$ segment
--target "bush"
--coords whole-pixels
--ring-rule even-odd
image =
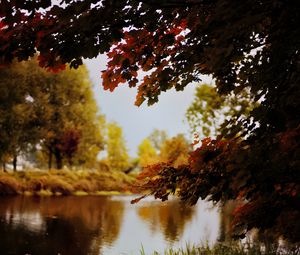
[[[80,180],[76,182],[73,186],[74,186],[74,190],[79,191],[90,192],[94,192],[98,189],[97,188],[95,184],[95,182],[89,180],[83,179],[84,180]]]
[[[44,190],[48,190],[52,192],[53,194],[57,194],[58,193],[64,195],[68,195],[72,194],[73,190],[73,186],[67,182],[62,179],[62,177],[58,176],[53,176],[49,175],[51,176],[45,176],[38,178],[33,179],[28,182],[27,188],[35,194],[36,194]]]
[[[45,185],[47,181],[47,177],[44,176],[44,177],[35,178],[30,180],[29,181],[27,185],[27,189],[28,189],[34,193],[36,193],[44,189]]]
[[[8,176],[0,176],[0,194],[1,196],[6,195],[17,195],[22,187],[14,177]]]
[[[68,195],[72,194],[73,190],[73,186],[60,178],[57,176],[49,176],[46,180],[46,182],[44,186],[46,190],[47,189],[51,191],[51,192],[55,194],[58,193],[64,195]]]

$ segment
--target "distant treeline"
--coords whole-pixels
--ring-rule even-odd
[[[99,113],[99,109],[93,95],[92,86],[87,69],[84,65],[75,70],[68,68],[57,73],[51,72],[39,67],[37,59],[33,57],[30,61],[15,62],[0,69],[0,161],[4,172],[9,166],[16,171],[21,160],[29,168],[35,167],[37,168],[60,169],[66,166],[70,168],[74,167],[111,169],[127,172],[160,162],[168,162],[175,166],[187,163],[188,154],[191,150],[190,144],[182,134],[169,138],[165,131],[156,129],[138,145],[137,158],[130,158],[123,135],[122,129],[116,122],[106,123],[104,115]],[[99,162],[98,154],[103,150],[107,151]]]

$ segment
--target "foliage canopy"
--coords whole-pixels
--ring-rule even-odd
[[[179,91],[192,82],[199,82],[201,74],[211,74],[215,80],[218,94],[227,95],[237,95],[247,88],[255,102],[261,102],[248,116],[230,120],[222,135],[215,140],[208,138],[202,141],[201,146],[192,153],[189,164],[178,168],[166,165],[157,165],[144,174],[143,185],[159,198],[165,199],[179,187],[181,199],[194,203],[200,198],[207,198],[216,202],[231,199],[241,199],[245,202],[235,213],[235,225],[241,234],[254,227],[264,230],[271,229],[280,235],[294,241],[300,241],[300,210],[299,206],[300,190],[300,162],[299,90],[300,46],[300,5],[298,0],[247,0],[243,1],[233,0],[139,0],[98,1],[94,0],[81,1],[61,0],[61,6],[51,5],[51,1],[1,1],[0,16],[0,63],[5,64],[16,58],[23,61],[38,51],[40,65],[55,71],[63,69],[65,63],[70,63],[71,67],[76,67],[82,63],[82,58],[91,58],[108,51],[109,63],[102,75],[104,88],[113,90],[121,83],[128,82],[130,87],[138,85],[137,106],[147,99],[149,105],[157,101],[160,93],[174,87]],[[138,70],[147,71],[147,75],[139,82],[137,74]]]
[[[107,158],[109,167],[114,170],[125,171],[130,167],[129,161],[129,157],[126,146],[126,143],[123,136],[123,132],[121,127],[116,123],[112,122],[107,124],[107,139],[106,143],[107,147]]]
[[[239,119],[248,117],[252,110],[260,104],[254,103],[250,93],[245,90],[241,91],[237,96],[233,93],[226,95],[220,95],[214,86],[205,84],[201,84],[196,90],[195,96],[191,104],[187,110],[186,115],[189,124],[193,132],[200,133],[200,136],[216,136],[222,132],[226,133],[232,124],[236,123]]]
[[[149,138],[145,138],[138,147],[138,154],[137,152],[139,159],[139,165],[142,167],[153,164],[158,162],[158,158],[157,153],[154,147],[153,147]]]
[[[103,117],[98,114],[98,109],[91,90],[91,84],[89,80],[87,71],[83,65],[78,71],[70,70],[56,74],[50,73],[38,67],[36,59],[31,59],[30,61],[18,63],[14,63],[0,70],[1,81],[0,82],[0,101],[1,99],[0,111],[1,115],[0,120],[0,159],[3,163],[6,162],[5,156],[16,157],[23,153],[27,152],[31,149],[36,150],[39,146],[48,158],[49,169],[52,167],[52,156],[56,158],[57,168],[61,168],[65,157],[69,164],[90,166],[95,164],[99,151],[103,148],[104,139],[101,128],[103,127],[101,120]]]

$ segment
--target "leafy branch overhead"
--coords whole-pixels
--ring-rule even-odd
[[[279,38],[292,47],[289,51],[290,59],[297,49],[298,17],[297,1],[280,2],[264,1],[247,1],[242,4],[238,1],[223,0],[219,1],[164,1],[160,4],[153,0],[149,1],[122,0],[118,1],[105,0],[101,1],[90,0],[80,2],[76,1],[61,1],[61,5],[51,5],[51,1],[39,1],[32,3],[25,1],[3,1],[0,8],[1,26],[0,60],[2,64],[9,62],[16,57],[20,60],[27,59],[38,51],[41,66],[57,71],[64,68],[65,63],[70,63],[75,68],[82,63],[82,58],[90,58],[109,51],[110,62],[103,74],[104,88],[112,90],[125,80],[132,86],[139,86],[137,101],[138,105],[147,99],[149,104],[156,102],[160,93],[174,87],[179,90],[184,88],[188,83],[200,80],[200,74],[213,74],[217,81],[218,89],[222,92],[241,89],[251,83],[254,92],[259,92],[258,96],[265,93],[267,88],[260,85],[259,80],[269,78],[260,76],[272,58],[284,65],[279,59],[285,55],[287,48],[276,51],[270,45]],[[139,69],[152,71],[142,81],[138,82],[136,75]],[[283,79],[286,75],[286,69],[279,67],[269,71],[270,75],[280,73]],[[256,72],[250,71],[256,65]],[[256,55],[250,54],[255,49]]]
[[[39,53],[39,65],[55,72],[64,69],[66,63],[75,68],[81,64],[83,58],[94,58],[100,53],[106,53],[109,59],[108,66],[102,73],[104,88],[112,91],[120,84],[125,83],[138,89],[136,104],[140,106],[145,100],[150,104],[156,103],[161,92],[171,89],[181,90],[191,83],[200,83],[202,74],[209,74],[214,78],[218,95],[226,102],[237,99],[236,104],[248,111],[235,114],[218,128],[215,140],[206,138],[198,149],[193,152],[187,164],[176,168],[165,163],[151,167],[141,176],[143,185],[150,193],[163,200],[179,189],[179,197],[194,204],[199,197],[210,199],[216,202],[228,199],[241,199],[242,205],[236,210],[235,225],[242,232],[256,227],[262,230],[268,230],[293,241],[300,241],[300,170],[300,150],[299,141],[300,119],[299,90],[300,74],[300,4],[298,0],[244,0],[163,0],[117,0],[88,0],[84,1],[62,0],[60,5],[52,5],[50,1],[13,1],[3,0],[0,6],[0,64],[5,65],[14,59],[25,60]],[[243,108],[243,101],[250,98],[252,106]],[[145,77],[139,80],[139,71],[145,71]]]

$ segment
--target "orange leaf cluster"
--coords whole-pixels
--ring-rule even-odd
[[[138,76],[137,70],[140,69],[146,72],[151,71],[151,73],[146,75],[143,80],[138,89],[138,93],[136,99],[136,105],[140,105],[145,99],[151,95],[155,98],[160,93],[160,89],[159,85],[155,85],[161,79],[165,78],[158,75],[170,64],[168,60],[160,57],[163,56],[170,56],[175,55],[183,40],[185,39],[182,33],[186,28],[186,22],[182,21],[179,25],[174,24],[168,28],[154,32],[150,32],[145,29],[141,30],[134,30],[124,33],[124,37],[122,41],[114,45],[109,53],[107,54],[110,59],[106,70],[102,72],[103,85],[104,89],[112,91],[120,84],[123,83],[128,82],[130,87],[135,87],[138,83],[137,74]],[[170,47],[170,40],[173,41]]]

